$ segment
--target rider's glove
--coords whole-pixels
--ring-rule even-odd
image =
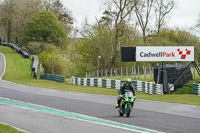
[[[119,95],[119,97],[123,97],[123,95]]]

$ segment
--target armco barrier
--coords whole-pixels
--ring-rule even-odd
[[[195,94],[196,94],[200,95],[200,84],[194,83],[193,84],[193,88],[192,86],[193,90],[192,93]]]
[[[60,82],[64,83],[65,81],[65,77],[63,76],[51,74],[42,74],[44,75],[40,75],[40,79],[44,79],[53,81]],[[76,79],[77,79],[79,78],[75,78],[75,85],[76,83]],[[80,84],[79,83],[79,85],[80,85]]]
[[[33,62],[32,66],[32,70],[34,73],[34,77],[37,78],[37,73],[39,61],[38,57],[35,55],[33,55],[32,58],[32,62]]]
[[[30,58],[30,55],[25,51],[17,45],[16,44],[8,43],[3,42],[2,45],[5,46],[12,48],[13,50],[20,54],[25,58]]]
[[[72,84],[76,85],[87,86],[94,86],[98,87],[107,88],[120,89],[121,85],[126,82],[124,81],[126,80],[118,80],[104,79],[98,78],[100,79],[94,78],[96,79],[90,78],[82,78],[72,77]],[[132,81],[132,84],[137,91],[141,91],[145,93],[152,94],[156,94],[163,95],[163,88],[162,84],[155,84],[150,82],[140,81]]]

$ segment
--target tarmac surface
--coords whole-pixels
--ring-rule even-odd
[[[119,117],[116,109],[114,108],[115,106],[116,97],[110,96],[99,95],[80,93],[61,91],[42,88],[32,87],[17,84],[1,80],[0,83],[0,97],[8,98],[16,100],[52,108],[61,110],[69,112],[72,112],[89,116],[102,119],[126,124],[145,128],[163,132],[172,133],[196,133],[200,131],[200,107],[191,105],[178,104],[162,102],[158,102],[146,100],[137,99],[133,110],[129,118],[123,117]],[[26,114],[22,112],[24,110],[17,107],[13,107],[2,105],[0,105],[0,111],[0,121],[4,122],[31,132],[39,132],[26,129],[25,124],[18,125],[14,125],[14,121],[11,119],[6,119],[11,113],[7,110],[12,110],[13,115],[16,110],[16,117]],[[48,115],[51,119],[52,117],[58,120],[58,124],[61,118],[64,120],[69,118],[64,117],[45,113],[36,111],[32,111],[26,109],[26,113],[30,112],[27,117],[31,117],[32,112],[38,112],[33,114],[32,118],[26,119],[30,121],[24,123],[32,123],[29,125],[34,126],[39,121],[41,121],[40,127],[42,128],[43,126],[47,129],[42,121],[43,120],[34,120],[36,119],[35,115],[40,117],[37,119],[46,119]],[[88,130],[83,126],[81,129],[82,132],[88,132],[90,125],[94,126],[93,124],[86,122],[84,123],[88,125]],[[79,128],[75,128],[70,132],[78,132],[81,130]],[[54,124],[52,123],[47,127],[54,128]],[[82,121],[77,121],[77,124],[81,125]],[[36,128],[32,127],[31,129],[39,130],[41,128]],[[103,129],[97,129],[100,133]],[[110,130],[116,132],[112,127]],[[55,126],[56,129],[50,129],[53,131],[57,129]],[[22,114],[18,114],[21,110]],[[13,119],[18,120],[14,116]],[[5,116],[3,120],[2,113],[4,117]],[[17,121],[16,124],[20,124]],[[58,116],[60,119],[57,119]],[[118,128],[115,129],[119,130]]]

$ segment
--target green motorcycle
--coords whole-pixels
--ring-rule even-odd
[[[123,95],[120,103],[119,106],[118,110],[119,116],[123,116],[124,114],[128,117],[129,117],[133,107],[135,100],[135,99],[132,92],[130,91],[125,91],[124,95]]]

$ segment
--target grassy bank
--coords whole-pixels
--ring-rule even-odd
[[[0,52],[1,52],[5,55],[6,59],[6,71],[3,77],[4,80],[21,79],[31,79],[32,77],[31,66],[32,63],[30,59],[28,59],[22,58],[22,56],[14,51],[13,49],[6,47],[0,46]]]
[[[10,126],[6,125],[0,123],[0,133],[22,133],[24,132],[19,131],[16,129]]]
[[[92,87],[76,86],[69,83],[59,83],[51,81],[44,80],[40,80],[32,79],[31,76],[31,70],[30,72],[31,63],[30,59],[25,59],[23,58],[19,55],[15,53],[12,49],[5,47],[0,46],[0,51],[4,53],[6,57],[7,63],[7,67],[5,75],[2,79],[25,85],[47,88],[60,90],[78,92],[85,93],[98,94],[105,95],[118,96],[117,92],[118,90],[102,88]],[[145,94],[141,92],[137,92],[137,98],[139,99],[143,99],[150,100],[167,102],[176,103],[186,104],[195,105],[199,105],[200,107],[200,96],[195,95],[191,94],[180,94],[160,95],[153,95]],[[19,68],[17,70],[13,71],[14,67],[15,67]],[[119,79],[123,79],[125,78],[119,77]],[[191,82],[189,86],[191,89]],[[14,61],[17,60],[19,61]],[[16,76],[11,76],[14,75]],[[190,81],[193,82],[195,81]]]

